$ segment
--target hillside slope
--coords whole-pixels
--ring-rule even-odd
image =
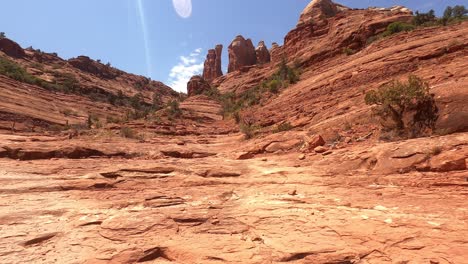
[[[0,87],[2,94],[0,98],[0,128],[9,130],[14,125],[16,130],[30,131],[36,129],[43,129],[53,125],[78,125],[85,124],[90,116],[106,120],[107,117],[115,119],[124,118],[126,112],[133,111],[131,104],[135,99],[135,103],[151,106],[153,102],[153,97],[157,97],[163,103],[179,98],[179,94],[161,82],[153,81],[145,77],[130,74],[93,60],[85,56],[81,56],[66,61],[54,54],[45,53],[31,48],[23,49],[16,43],[5,38],[0,40],[0,57],[4,71],[4,75],[0,75]],[[9,74],[5,74],[8,68]]]

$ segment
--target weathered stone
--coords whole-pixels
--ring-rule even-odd
[[[207,57],[204,64],[203,78],[208,82],[210,82],[218,77],[222,76],[223,75],[221,67],[221,59],[223,46],[219,44],[220,45],[217,45],[215,49],[210,49],[208,52]]]
[[[270,57],[270,53],[264,42],[265,41],[260,41],[256,49],[256,53],[257,63],[260,64],[264,64],[269,63],[271,59]]]
[[[241,69],[242,67],[255,65],[257,62],[256,52],[251,40],[249,39],[246,40],[244,37],[239,35],[232,42],[228,48],[229,58],[228,73],[233,72]]]
[[[7,38],[4,38],[0,39],[0,51],[4,52],[6,55],[17,58],[21,58],[25,56],[25,52],[24,51],[19,44]]]
[[[319,147],[314,148],[314,151],[317,153],[324,153],[328,151],[328,150],[327,148],[322,146],[317,146]]]
[[[201,94],[205,91],[211,88],[208,82],[202,77],[198,75],[197,76],[193,76],[187,84],[187,88],[188,96],[192,96],[196,95]]]

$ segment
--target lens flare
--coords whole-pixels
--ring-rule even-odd
[[[149,37],[148,28],[146,22],[145,14],[144,9],[143,0],[137,0],[137,9],[139,21],[141,25],[143,34],[144,47],[146,60],[147,74],[150,77],[152,72],[151,57],[149,45]]]

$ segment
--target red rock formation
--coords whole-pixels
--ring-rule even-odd
[[[25,56],[25,52],[24,51],[20,46],[19,44],[7,38],[3,38],[1,39],[0,40],[0,51],[3,51],[6,55],[17,58],[21,58]]]
[[[270,51],[270,55],[271,61],[275,63],[280,61],[282,57],[283,51],[283,49],[275,42],[273,42]]]
[[[228,71],[229,73],[240,69],[245,66],[249,66],[257,64],[257,59],[255,49],[250,38],[246,40],[243,36],[239,35],[232,42],[228,48],[229,56],[229,62]]]
[[[187,88],[188,96],[192,96],[197,95],[203,93],[203,91],[207,90],[210,88],[210,84],[201,76],[197,75],[198,76],[193,76],[187,84]]]
[[[73,58],[67,61],[72,65],[72,66],[86,72],[88,72],[97,76],[108,79],[113,79],[119,76],[124,73],[121,71],[93,60],[86,56],[78,56],[77,58]]]
[[[215,49],[210,49],[208,52],[207,57],[204,64],[203,78],[207,81],[210,82],[218,77],[222,76],[223,75],[221,67],[221,59],[223,46],[221,44],[217,45]]]
[[[389,24],[398,21],[409,22],[412,18],[412,14],[409,9],[401,7],[396,7],[388,9],[376,9],[352,10],[346,7],[336,4],[329,0],[314,0],[304,10],[296,27],[286,35],[283,48],[284,56],[289,58],[294,57],[301,60],[307,64],[314,63],[318,61],[341,53],[343,48],[350,48],[355,50],[359,50],[366,46],[367,40],[371,37],[385,30]]]
[[[271,59],[270,58],[270,53],[264,42],[265,41],[260,41],[256,49],[256,54],[257,62],[258,64],[262,64],[269,63]]]

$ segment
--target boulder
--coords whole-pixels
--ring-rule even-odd
[[[304,142],[304,146],[303,144],[302,150],[309,152],[315,151],[315,147],[316,148],[320,146],[324,146],[326,143],[324,139],[320,135],[316,135],[312,137],[305,137]]]
[[[270,53],[264,42],[265,41],[260,41],[255,51],[256,51],[256,56],[258,65],[259,64],[265,64],[270,62]]]
[[[193,76],[187,84],[187,88],[188,96],[192,96],[201,94],[205,91],[210,89],[210,85],[202,76],[196,75],[198,76]]]
[[[25,52],[24,51],[19,44],[7,38],[3,38],[1,39],[0,40],[0,51],[4,52],[7,55],[11,57],[20,58],[24,57],[25,56]]]
[[[229,58],[228,73],[233,72],[241,69],[242,67],[255,65],[257,63],[257,59],[256,52],[251,40],[249,39],[246,40],[243,36],[239,35],[232,42],[228,48]]]
[[[324,153],[328,151],[329,150],[325,147],[323,146],[319,146],[315,148],[314,147],[314,151],[317,153]]]
[[[441,172],[458,171],[467,169],[466,161],[467,159],[467,153],[462,151],[458,152],[459,151],[449,151],[436,156],[432,158],[430,162],[430,166],[432,171]]]
[[[340,10],[337,4],[334,3],[330,0],[313,0],[303,11],[300,16],[299,20],[298,25],[312,23],[317,23],[329,17],[335,16]]]
[[[221,67],[221,59],[223,46],[221,45],[217,45],[215,49],[210,49],[208,52],[206,59],[204,63],[203,78],[208,82],[210,82],[218,77],[222,76],[223,75]]]

